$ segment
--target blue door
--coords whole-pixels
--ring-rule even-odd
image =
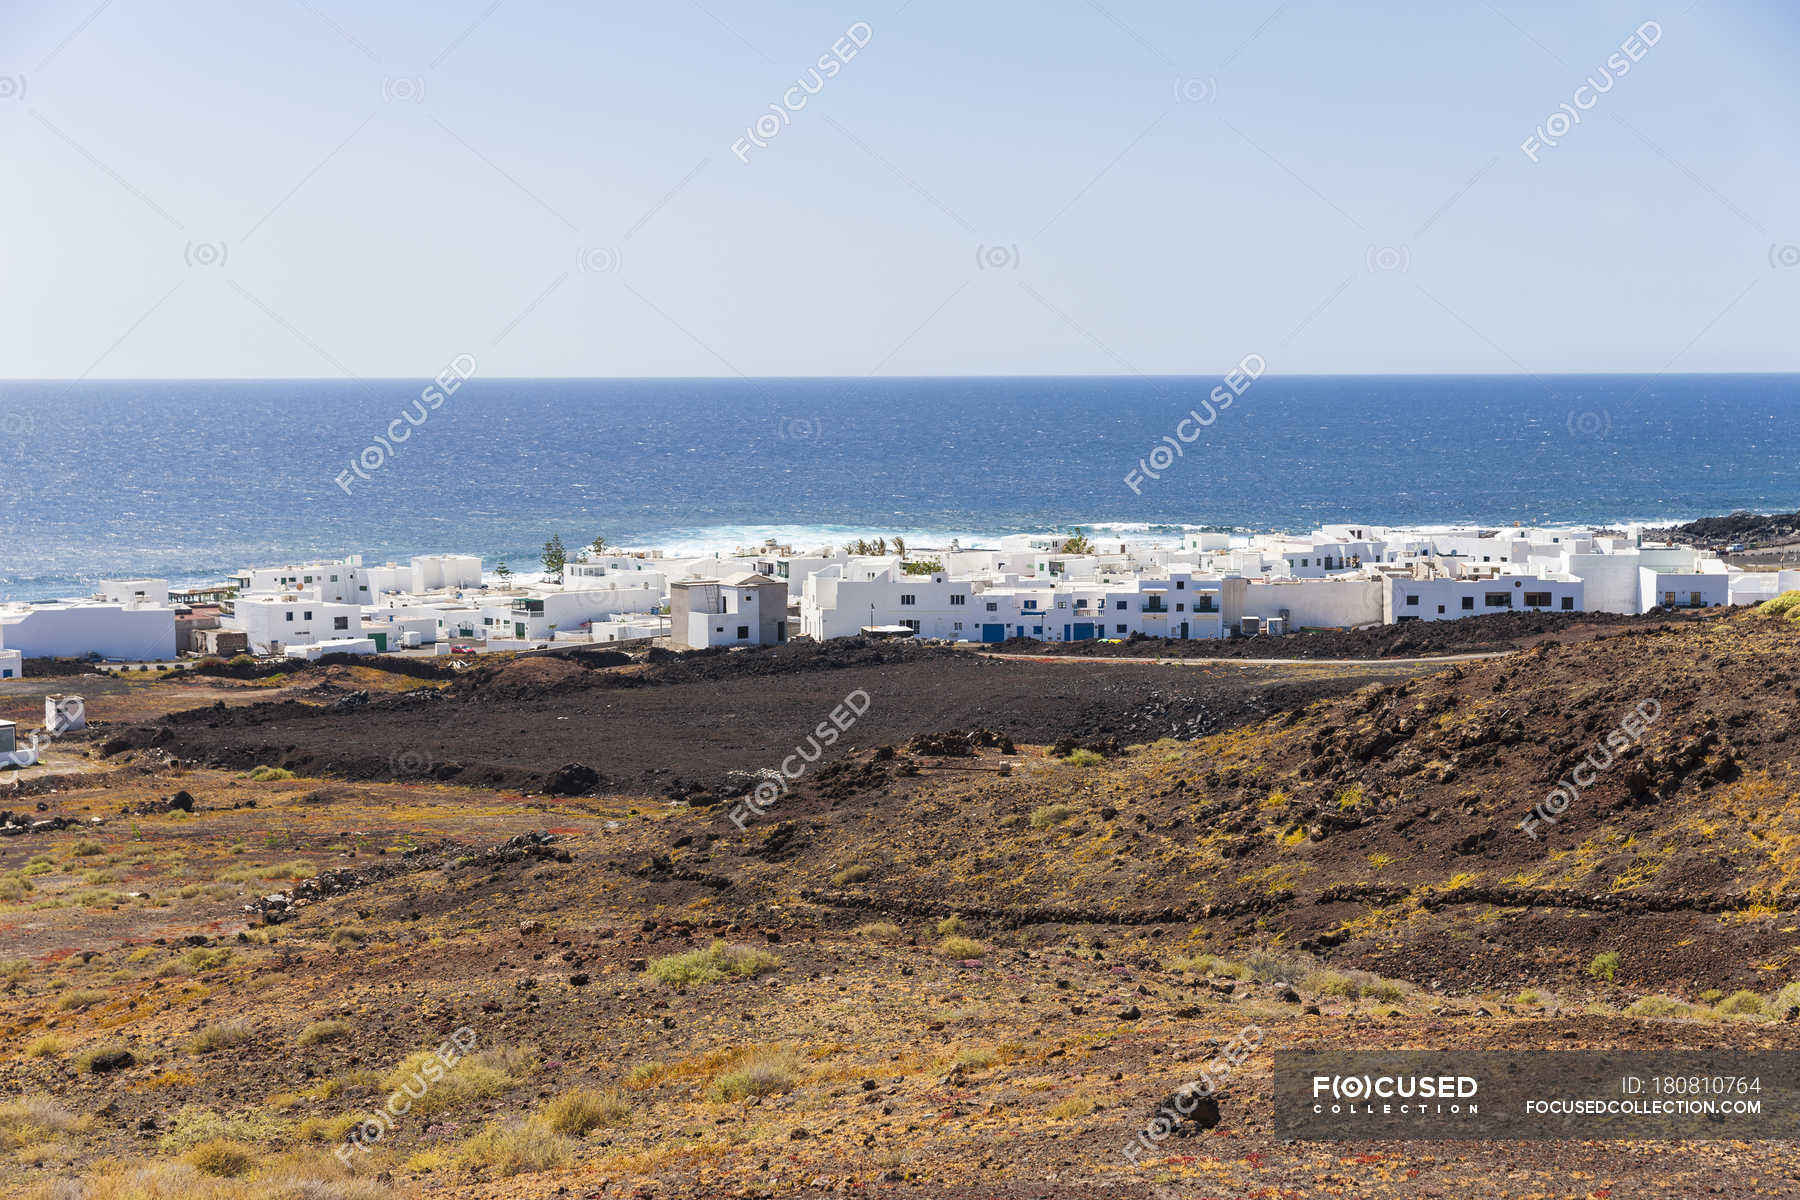
[[[998,643],[1006,640],[1005,631],[1005,626],[1001,624],[985,623],[982,627],[982,641],[986,643]]]
[[[1095,637],[1095,628],[1093,622],[1076,622],[1073,626],[1073,632],[1074,640],[1088,640]]]

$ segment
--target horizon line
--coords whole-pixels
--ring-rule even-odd
[[[802,374],[788,375],[474,375],[469,378],[505,382],[770,382],[819,381],[893,382],[987,379],[1002,380],[1217,380],[1218,373],[994,373],[963,374],[869,375]],[[1561,378],[1731,378],[1790,377],[1800,379],[1800,369],[1785,370],[1675,371],[1602,370],[1523,372],[1398,371],[1297,372],[1289,373],[1266,372],[1258,379],[1484,379],[1539,380]],[[434,377],[425,375],[318,376],[134,376],[0,377],[0,384],[153,383],[405,383]]]

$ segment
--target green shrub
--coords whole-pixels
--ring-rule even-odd
[[[1661,995],[1649,995],[1638,998],[1624,1010],[1625,1016],[1661,1019],[1714,1019],[1713,1011],[1672,997]]]
[[[954,959],[966,959],[979,958],[987,953],[988,947],[980,941],[962,936],[950,936],[941,941],[938,948],[939,952],[946,957]]]
[[[832,876],[831,881],[833,885],[841,887],[866,880],[874,874],[872,868],[862,864],[854,864],[843,869]]]
[[[889,941],[898,940],[903,934],[902,929],[897,925],[887,922],[873,922],[856,927],[852,932],[856,936],[881,941]]]
[[[185,955],[184,960],[187,966],[196,971],[203,971],[215,969],[224,965],[231,958],[231,950],[221,947],[194,947]]]
[[[1588,974],[1592,979],[1613,982],[1620,963],[1620,955],[1614,951],[1606,951],[1595,956],[1588,966]]]
[[[959,914],[952,914],[940,920],[936,926],[936,931],[941,937],[962,932],[966,926]]]
[[[457,1159],[465,1166],[474,1169],[486,1169],[498,1177],[509,1177],[521,1173],[543,1171],[562,1166],[569,1161],[571,1144],[568,1139],[538,1122],[526,1122],[505,1125],[491,1124],[464,1142]]]
[[[1800,590],[1793,590],[1781,594],[1759,605],[1759,611],[1775,615],[1790,615],[1796,611],[1800,611]]]
[[[754,977],[779,968],[780,960],[776,955],[753,947],[728,945],[722,941],[715,941],[708,948],[654,959],[648,963],[648,972],[659,981],[676,986],[716,982],[729,976]]]
[[[1035,829],[1045,829],[1062,823],[1074,817],[1077,811],[1073,806],[1063,803],[1055,803],[1038,807],[1030,815],[1030,826]]]
[[[58,1000],[57,1007],[63,1011],[84,1010],[98,1004],[103,1003],[109,999],[109,994],[103,991],[87,989],[79,989],[64,993]]]
[[[249,774],[249,779],[258,782],[283,781],[295,779],[295,774],[287,769],[265,765],[256,767]]]
[[[1100,765],[1105,761],[1103,756],[1096,752],[1083,748],[1078,748],[1071,751],[1063,760],[1067,764],[1078,767],[1088,767]]]
[[[1719,1013],[1733,1015],[1751,1015],[1760,1016],[1765,1014],[1765,1003],[1762,997],[1748,990],[1739,990],[1718,1003],[1716,1007]]]

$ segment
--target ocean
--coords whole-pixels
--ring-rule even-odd
[[[86,593],[98,579],[136,574],[208,582],[240,567],[359,552],[371,563],[430,551],[468,552],[530,570],[551,533],[573,549],[603,533],[612,544],[708,549],[778,538],[808,549],[863,534],[901,534],[918,546],[1077,526],[1103,534],[1175,538],[1187,527],[1299,531],[1332,520],[1400,524],[1674,521],[1740,509],[1800,509],[1800,376],[1264,377],[1204,409],[1221,379],[1160,377],[691,380],[471,380],[421,401],[430,380],[0,382],[0,598],[31,599]]]

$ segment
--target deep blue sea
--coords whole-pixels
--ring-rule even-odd
[[[1396,524],[1625,521],[1800,508],[1800,376],[1587,376],[1551,377],[1262,377],[1204,427],[1177,424],[1221,383],[1217,378],[1020,378],[551,381],[472,379],[435,407],[418,401],[426,381],[0,382],[0,598],[33,599],[88,591],[95,579],[128,574],[211,581],[240,566],[359,552],[370,561],[451,549],[528,567],[551,532],[573,548],[602,533],[613,543],[726,548],[774,533],[808,549],[856,534],[904,534],[917,544],[1078,525],[1174,536],[1185,526],[1299,530],[1341,519]],[[407,440],[380,449],[391,428]]]

